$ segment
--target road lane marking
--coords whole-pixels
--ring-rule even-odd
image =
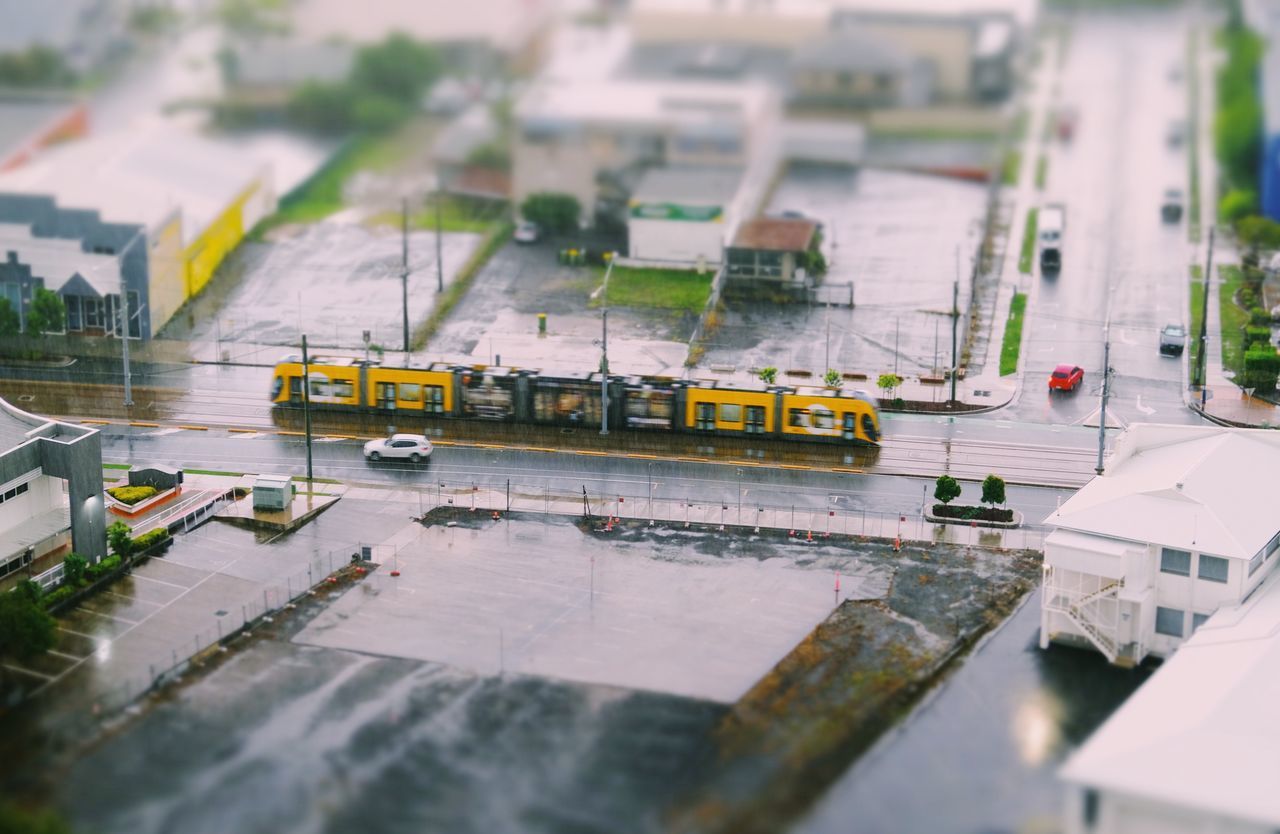
[[[576,454],[590,456],[607,457],[609,453],[595,450],[574,450],[573,453]]]
[[[180,429],[195,431],[207,431],[210,429],[206,426],[190,425],[181,424],[177,427]]]
[[[161,424],[153,422],[137,421],[131,421],[128,425],[136,427],[160,428]]]
[[[654,460],[659,459],[659,456],[655,455],[648,454],[634,453],[627,453],[626,456],[628,458],[639,459],[650,459]]]
[[[128,619],[96,611],[79,605],[76,609],[78,611],[83,611],[90,614],[104,618],[126,623],[132,625],[137,625],[139,621]]]
[[[226,430],[230,433],[259,434],[260,432],[254,429],[240,428],[235,427],[231,427]]]
[[[54,680],[53,676],[41,673],[28,669],[7,664],[2,664],[4,669],[15,672],[40,678],[51,683]]]
[[[779,464],[778,468],[794,470],[812,470],[814,467],[807,465]]]
[[[674,459],[679,462],[691,462],[706,463],[710,460],[705,458],[691,457],[685,457],[679,456]]]

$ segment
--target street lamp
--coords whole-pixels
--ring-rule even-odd
[[[124,407],[131,408],[134,404],[132,397],[129,345],[129,323],[131,319],[128,308],[128,293],[126,285],[124,259],[127,252],[144,234],[144,229],[140,227],[129,241],[120,251],[117,257],[120,265],[120,302],[116,307],[118,326],[122,341],[122,356],[124,391]],[[133,315],[141,315],[141,308]]]
[[[608,428],[607,424],[608,416],[608,377],[609,371],[607,353],[607,324],[608,320],[607,291],[608,283],[614,263],[617,257],[617,251],[607,253],[608,260],[601,293],[602,319],[601,401],[601,436],[608,435]]]

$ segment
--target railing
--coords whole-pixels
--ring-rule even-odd
[[[60,561],[53,567],[33,577],[32,580],[38,584],[43,592],[47,592],[62,584],[65,576],[65,563]]]
[[[1071,570],[1058,570],[1046,565],[1042,592],[1044,609],[1065,615],[1096,648],[1113,664],[1121,654],[1119,640],[1119,590],[1124,587],[1123,579],[1115,580]],[[1099,609],[1108,604],[1109,614]]]

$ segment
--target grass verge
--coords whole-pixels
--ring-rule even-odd
[[[1028,210],[1019,260],[1019,270],[1025,274],[1031,274],[1036,241],[1038,214],[1038,209],[1034,207]]]
[[[1021,152],[1015,149],[1010,149],[1004,156],[1002,168],[1002,183],[1007,186],[1013,186],[1017,184],[1021,165]]]
[[[648,268],[615,267],[611,275],[607,291],[608,306],[678,310],[699,314],[706,305],[714,275],[708,270],[702,276],[691,270]],[[605,299],[598,296],[589,301],[589,307],[600,307]]]
[[[1200,344],[1199,339],[1201,324],[1203,317],[1203,310],[1205,287],[1203,279],[1203,268],[1198,264],[1191,264],[1189,268],[1190,280],[1190,308],[1188,338],[1188,342],[1191,347],[1190,370],[1193,383],[1201,382],[1196,376],[1200,366],[1199,359]]]
[[[477,273],[509,239],[513,230],[513,223],[506,221],[492,225],[485,237],[454,279],[445,289],[442,297],[425,322],[415,328],[411,342],[411,349],[421,350],[438,331],[453,309],[464,298]]]
[[[505,203],[442,194],[439,199],[440,214],[439,219],[440,228],[445,232],[486,233],[506,216],[507,210]],[[434,230],[436,226],[435,195],[427,199],[425,205],[410,214],[409,222],[411,229]],[[402,221],[400,212],[391,211],[377,214],[367,220],[366,225],[400,227]]]
[[[120,463],[114,463],[104,462],[102,465],[104,469],[114,469],[127,470],[131,468],[132,464]]]
[[[183,471],[188,474],[195,474],[215,476],[220,476],[241,477],[246,473],[216,470],[212,470],[189,468],[185,468]]]
[[[1043,190],[1045,186],[1047,178],[1048,162],[1048,157],[1042,154],[1038,157],[1035,176],[1035,185],[1038,190]]]
[[[1019,358],[1023,325],[1027,300],[1027,294],[1015,292],[1011,304],[1001,349],[1000,364],[1000,376],[1006,376],[1016,372]]]
[[[1235,265],[1224,265],[1219,268],[1219,296],[1223,367],[1235,373],[1238,378],[1242,374],[1244,363],[1244,326],[1249,322],[1249,313],[1235,304],[1235,297],[1242,285],[1242,273],[1240,267]]]

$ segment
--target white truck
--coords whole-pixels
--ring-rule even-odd
[[[1061,267],[1061,251],[1063,236],[1065,229],[1065,206],[1056,203],[1043,206],[1038,213],[1038,234],[1040,249],[1040,265],[1042,274],[1057,274]]]

